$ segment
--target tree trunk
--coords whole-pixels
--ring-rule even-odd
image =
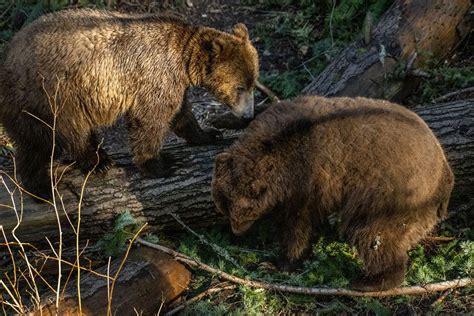
[[[468,14],[471,5],[470,0],[454,0],[450,1],[440,0],[396,0],[380,20],[370,35],[370,41],[366,44],[363,39],[358,40],[340,53],[323,72],[318,75],[303,91],[306,94],[329,96],[361,96],[400,101],[414,89],[419,81],[416,77],[420,75],[418,69],[425,67],[427,63],[441,60],[454,49],[463,37],[469,33],[471,29]],[[409,80],[405,80],[407,76],[415,76]]]
[[[450,211],[461,210],[471,212],[474,210],[474,99],[464,100],[418,107],[413,109],[431,128],[442,144],[455,175],[455,185],[450,204]],[[472,215],[470,220],[474,220]]]
[[[92,175],[85,187],[81,217],[81,235],[89,239],[95,239],[109,230],[118,214],[127,210],[139,220],[149,223],[151,227],[162,229],[174,229],[182,227],[167,213],[172,212],[180,216],[185,223],[191,226],[209,226],[222,219],[215,211],[210,192],[210,185],[215,155],[228,146],[235,137],[229,137],[225,140],[210,146],[197,146],[193,147],[183,143],[165,146],[164,151],[173,155],[176,159],[174,175],[167,178],[144,179],[133,165],[124,140],[125,132],[117,132],[110,135],[114,138],[111,146],[105,148],[115,161],[115,166],[105,175]],[[420,107],[413,109],[427,122],[437,135],[446,150],[456,176],[456,183],[450,211],[474,206],[474,99]],[[57,236],[58,230],[56,217],[52,207],[34,202],[31,198],[25,197],[23,204],[23,220],[16,233],[23,242],[44,240],[45,235],[51,239]],[[77,206],[84,177],[75,169],[65,174],[59,186],[67,212],[74,224],[77,219]],[[15,213],[11,208],[1,207],[0,212],[0,222],[9,233],[17,222]],[[67,230],[68,224],[63,211],[59,208],[66,246],[74,237],[71,231]],[[11,205],[10,195],[3,188],[0,192],[0,204]],[[12,174],[12,165],[6,167],[7,173]],[[19,193],[15,192],[17,200]],[[9,187],[14,187],[10,182]]]

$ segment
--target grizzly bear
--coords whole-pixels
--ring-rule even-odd
[[[291,267],[303,258],[323,229],[335,223],[339,236],[354,246],[364,264],[365,276],[351,283],[352,288],[364,291],[380,291],[398,286],[404,281],[408,257],[406,252],[430,232],[437,223],[447,215],[447,207],[454,180],[453,174],[439,143],[427,125],[414,113],[401,106],[384,101],[361,98],[328,98],[309,96],[273,105],[257,117],[230,148],[216,157],[212,188],[212,195],[218,210],[229,217],[232,230],[237,236],[246,232],[257,219],[270,212],[280,221],[284,266]]]
[[[106,170],[110,161],[105,152],[98,148],[99,143],[94,133],[98,127],[111,126],[122,114],[127,118],[130,144],[135,163],[145,174],[153,176],[165,174],[169,171],[158,158],[161,144],[170,128],[179,136],[191,143],[203,143],[211,141],[219,134],[216,129],[202,130],[184,100],[186,89],[192,86],[204,87],[238,116],[248,118],[253,117],[253,92],[258,73],[258,55],[249,38],[247,27],[237,23],[230,34],[202,26],[193,26],[177,18],[152,15],[133,15],[87,9],[62,11],[43,16],[19,31],[11,41],[4,63],[0,68],[0,120],[15,145],[18,170],[25,188],[41,198],[49,198],[51,189],[47,169],[52,147],[52,126],[54,122],[56,152],[57,156],[65,152],[74,158],[83,170],[90,170],[97,162],[97,150],[99,157],[98,170]]]

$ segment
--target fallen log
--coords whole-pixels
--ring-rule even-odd
[[[381,18],[370,34],[368,43],[361,38],[345,49],[302,91],[306,94],[329,96],[361,96],[399,101],[412,92],[419,82],[419,76],[424,74],[418,70],[425,68],[428,63],[441,60],[449,54],[472,29],[469,13],[471,4],[471,0],[455,0],[451,1],[437,0],[430,1],[422,0],[396,0]]]
[[[156,313],[162,307],[180,296],[188,287],[192,274],[181,264],[176,261],[170,256],[164,253],[145,248],[139,248],[131,251],[115,283],[111,308],[111,315],[132,315],[136,313],[147,315]],[[81,302],[83,315],[107,315],[108,299],[107,279],[92,273],[85,273],[81,278]],[[78,315],[79,311],[76,280],[71,280],[67,287],[61,300],[57,312],[55,305],[55,297],[51,296],[42,299],[46,304],[42,309],[42,315]],[[120,265],[122,259],[116,259],[111,263],[109,275],[113,277]],[[107,277],[107,266],[95,271]],[[109,279],[109,288],[113,282]]]
[[[169,230],[182,228],[168,213],[174,212],[188,225],[192,227],[210,226],[223,219],[216,213],[210,194],[210,185],[213,168],[214,157],[231,143],[235,136],[226,137],[223,141],[209,146],[190,146],[184,143],[167,144],[163,151],[175,157],[175,173],[168,178],[144,179],[133,164],[126,145],[125,131],[116,131],[108,136],[110,145],[104,146],[116,163],[106,175],[91,175],[85,187],[81,212],[81,238],[95,240],[111,229],[114,220],[119,213],[127,210],[140,221],[146,222],[154,229]],[[474,202],[474,99],[419,107],[414,109],[430,126],[438,136],[445,149],[456,176],[456,183],[450,208],[451,212],[461,209],[472,209]],[[52,241],[58,235],[57,220],[53,208],[45,204],[38,204],[26,195],[23,201],[23,215],[21,223],[15,234],[24,242],[44,240],[47,235]],[[64,175],[58,188],[62,195],[65,209],[73,224],[77,219],[77,208],[84,177],[79,171],[73,169]],[[12,199],[3,186],[0,190],[0,222],[8,234],[17,224],[16,212],[11,208]],[[59,213],[66,248],[74,238],[65,215],[60,206]],[[6,174],[13,174],[12,164],[2,164]],[[19,210],[18,190],[13,193]],[[7,185],[12,188],[13,184],[6,180]]]

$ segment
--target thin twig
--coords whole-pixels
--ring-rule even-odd
[[[444,95],[440,97],[436,98],[432,100],[433,103],[437,103],[458,95],[471,92],[474,92],[474,87],[469,87],[467,88],[466,88],[451,92]]]
[[[250,287],[298,294],[315,295],[321,295],[325,296],[329,295],[340,296],[369,297],[382,297],[404,295],[416,295],[439,291],[443,291],[452,288],[464,287],[474,284],[474,278],[462,278],[441,282],[433,283],[421,286],[413,286],[396,288],[384,291],[372,292],[364,292],[342,288],[316,288],[289,286],[245,279],[232,275],[215,268],[209,266],[199,261],[168,248],[160,245],[148,242],[138,237],[137,242],[142,245],[159,250],[173,256],[176,260],[189,266],[209,272],[216,275],[221,278],[237,284],[244,285]]]
[[[228,251],[217,245],[206,240],[204,236],[197,233],[183,222],[177,214],[170,212],[169,214],[184,228],[192,234],[198,238],[201,243],[206,245],[213,249],[216,254],[222,257],[226,260],[231,263],[238,268],[244,271],[246,271],[246,269],[239,264],[228,252]]]
[[[442,242],[451,241],[456,239],[455,237],[439,236],[430,236],[425,238],[425,240],[431,241]]]
[[[229,290],[234,289],[238,286],[234,285],[228,285],[228,283],[227,282],[223,282],[202,292],[199,294],[184,302],[173,309],[164,314],[166,316],[171,316],[181,311],[191,304],[192,304],[204,298],[205,297],[210,295],[224,290]]]
[[[147,223],[145,223],[135,234],[131,239],[128,246],[124,256],[114,276],[110,289],[110,293],[108,294],[108,298],[107,315],[110,316],[112,315],[112,307],[113,293],[115,285],[115,283],[127,259],[132,246],[135,241],[143,230],[147,225]]]
[[[280,102],[280,98],[278,98],[274,92],[273,92],[267,87],[259,81],[257,79],[256,85],[257,89],[258,89],[270,98],[271,101],[276,103],[279,102]]]
[[[441,296],[434,301],[431,305],[432,308],[435,307],[443,302],[447,297],[453,290],[454,289],[448,289],[448,290],[444,292]]]
[[[334,44],[333,29],[333,17],[336,4],[336,0],[332,0],[333,4],[330,16],[329,25],[330,31],[331,45],[333,48]]]
[[[13,255],[12,251],[5,232],[3,228],[3,225],[0,225],[0,231],[1,231],[6,244],[7,249],[10,256],[13,268],[13,284],[16,284],[17,282],[17,275],[16,262]]]

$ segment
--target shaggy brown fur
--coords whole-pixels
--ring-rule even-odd
[[[128,119],[130,142],[136,164],[147,174],[156,175],[166,171],[157,158],[164,138],[170,127],[180,136],[193,143],[209,142],[216,137],[216,130],[205,131],[200,128],[188,106],[182,106],[186,89],[190,86],[203,86],[240,116],[249,117],[253,115],[253,91],[258,72],[258,56],[248,37],[248,31],[243,24],[236,24],[231,34],[209,28],[192,26],[176,18],[147,15],[130,15],[94,10],[66,10],[41,17],[18,32],[12,41],[4,64],[0,69],[0,120],[15,144],[19,172],[27,189],[43,197],[48,197],[49,185],[47,166],[52,146],[52,133],[38,118],[49,124],[54,120],[46,91],[59,109],[56,125],[57,152],[68,152],[87,170],[95,164],[98,142],[93,132],[96,127],[112,125],[120,115],[125,114]],[[100,169],[106,169],[109,161],[105,153],[100,151]]]
[[[234,233],[242,234],[258,219],[271,210],[281,221],[281,244],[287,263],[294,264],[303,256],[325,225],[329,225],[329,218],[336,219],[339,235],[356,247],[365,267],[365,277],[352,283],[353,288],[368,291],[384,290],[400,285],[404,280],[407,261],[407,251],[429,232],[446,213],[454,178],[439,142],[428,127],[417,115],[401,106],[384,101],[367,99],[304,97],[274,105],[257,117],[234,145],[216,158],[212,192],[217,208],[228,216]]]

